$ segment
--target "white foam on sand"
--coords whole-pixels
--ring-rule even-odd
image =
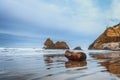
[[[29,56],[27,55],[31,56],[36,55],[51,54],[57,54],[55,53],[59,54],[64,53],[64,50],[56,50],[58,49],[54,50],[46,50],[39,48],[0,48],[0,56]]]

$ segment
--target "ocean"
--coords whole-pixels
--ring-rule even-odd
[[[108,71],[106,67],[102,66],[100,63],[101,60],[96,59],[90,56],[91,53],[95,53],[98,52],[103,53],[101,52],[107,53],[111,51],[99,50],[70,50],[72,51],[81,52],[85,52],[87,56],[87,60],[86,61],[78,62],[69,61],[63,56],[57,56],[49,57],[49,58],[45,55],[55,54],[59,54],[64,55],[65,50],[45,50],[38,48],[0,48],[0,80],[120,80],[120,76],[117,76],[120,74],[115,74]]]

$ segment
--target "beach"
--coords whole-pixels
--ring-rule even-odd
[[[86,61],[78,62],[69,61],[63,56],[61,55],[64,55],[65,50],[45,50],[38,48],[0,48],[0,80],[119,80],[120,78],[120,76],[118,76],[120,73],[114,74],[116,73],[111,73],[111,72],[107,70],[107,68],[99,63],[104,60],[106,59],[97,59],[93,57],[90,56],[91,53],[98,53],[96,52],[104,53],[108,53],[112,51],[100,50],[71,50],[73,51],[80,52],[85,52],[87,56],[87,57]],[[51,57],[47,59],[46,56],[51,54],[58,54],[61,56],[57,56]],[[119,70],[118,72],[120,72]]]

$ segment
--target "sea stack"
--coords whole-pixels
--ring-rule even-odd
[[[48,37],[44,43],[44,47],[42,48],[47,49],[53,49],[54,45],[53,41],[49,38]]]
[[[69,47],[66,42],[62,41],[60,41],[62,42],[58,41],[55,43],[49,38],[48,37],[44,43],[44,47],[42,48],[47,49],[69,49]]]
[[[79,47],[76,47],[72,50],[82,50],[81,47],[77,46]]]
[[[59,42],[61,41],[57,41],[55,44],[54,48],[57,49],[69,49],[69,48],[66,42],[63,41]]]
[[[101,50],[105,49],[104,50],[108,49],[106,50],[120,50],[120,24],[118,24],[112,27],[108,27],[95,41],[89,46],[89,49],[94,49]]]

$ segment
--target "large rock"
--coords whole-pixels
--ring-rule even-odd
[[[67,46],[66,42],[60,42],[58,41],[56,42],[54,47],[57,49],[69,49],[68,44]]]
[[[44,46],[43,48],[46,49],[69,49],[69,47],[66,42],[62,42],[58,41],[56,43],[52,43],[54,42],[49,38],[45,41]]]
[[[65,57],[69,60],[74,61],[81,61],[86,60],[86,54],[82,52],[71,52],[67,50],[65,53]]]
[[[44,44],[44,47],[42,48],[47,49],[53,49],[54,45],[53,41],[49,38],[48,37]]]
[[[120,50],[120,24],[118,24],[112,27],[108,27],[96,40],[89,46],[89,49],[101,49],[114,50]]]

